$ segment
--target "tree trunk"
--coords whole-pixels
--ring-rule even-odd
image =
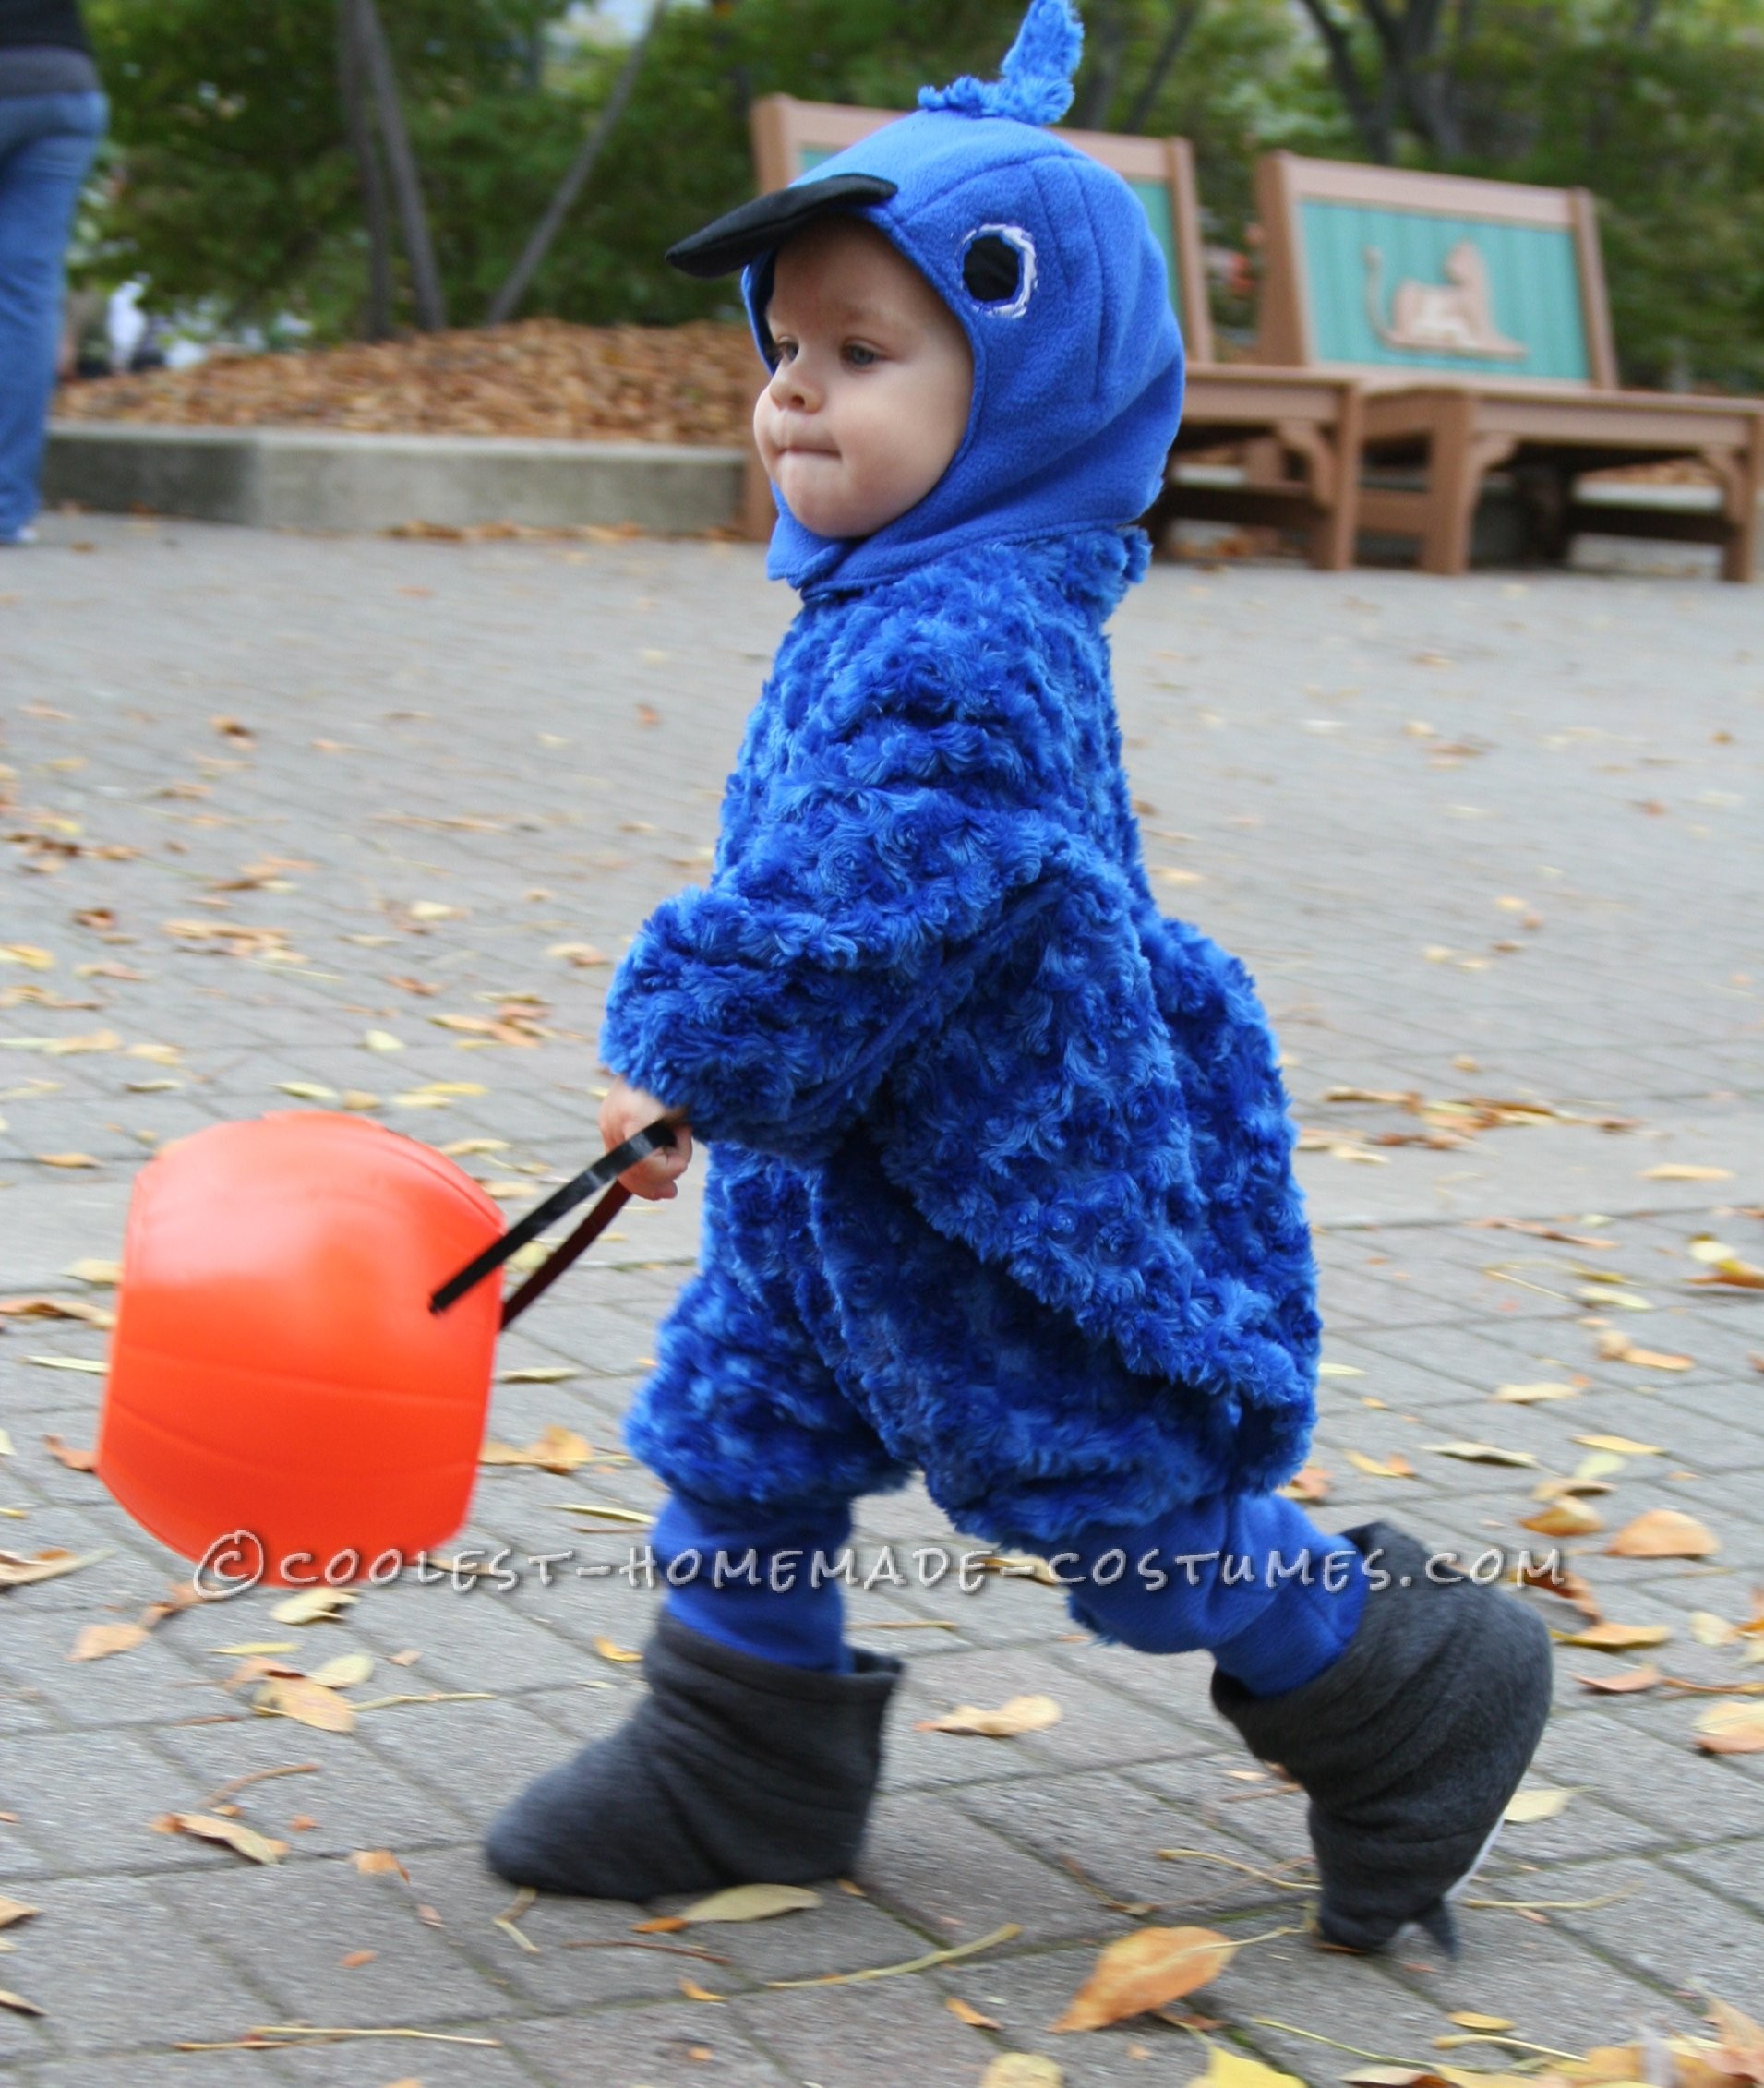
[[[366,97],[363,63],[352,0],[341,0],[338,9],[339,81],[348,138],[362,186],[365,219],[369,240],[368,289],[365,333],[368,340],[386,339],[392,331],[392,285],[390,236],[384,173],[376,146],[368,104]]]
[[[504,323],[515,312],[570,212],[592,174],[604,147],[631,95],[651,42],[669,0],[654,0],[648,19],[630,50],[607,99],[515,265],[489,305],[484,323],[491,326]]]
[[[1154,59],[1153,64],[1134,98],[1126,117],[1125,127],[1130,134],[1139,133],[1197,22],[1204,0],[1176,0],[1169,28]]]
[[[1387,89],[1374,96],[1358,68],[1348,30],[1337,19],[1327,0],[1301,0],[1321,37],[1334,81],[1370,159],[1389,165],[1395,158],[1395,142]]]
[[[354,16],[357,42],[372,89],[406,249],[418,326],[428,331],[446,327],[446,313],[416,163],[404,120],[396,78],[376,0],[344,0]]]
[[[1092,0],[1091,21],[1086,40],[1085,62],[1071,118],[1073,127],[1097,129],[1102,126],[1118,85],[1128,30],[1121,0],[1111,0],[1105,6]]]

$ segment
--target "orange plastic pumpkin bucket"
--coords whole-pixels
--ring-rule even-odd
[[[245,1531],[262,1547],[259,1560],[246,1546],[216,1569],[279,1583],[359,1578],[390,1554],[407,1558],[453,1534],[466,1518],[484,1431],[501,1306],[496,1283],[480,1283],[441,1314],[429,1306],[436,1285],[504,1233],[498,1207],[458,1165],[432,1149],[361,1117],[305,1110],[207,1128],[154,1158],[137,1178],[127,1223],[119,1309],[96,1458],[98,1472],[126,1510],[184,1557],[203,1560],[232,1532]]]

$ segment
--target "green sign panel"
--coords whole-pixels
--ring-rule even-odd
[[[1306,198],[1299,209],[1314,361],[1499,377],[1590,381],[1591,372],[1581,305],[1575,240],[1570,228],[1520,224]]]

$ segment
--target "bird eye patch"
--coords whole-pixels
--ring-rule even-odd
[[[1036,260],[1034,245],[1028,234],[1019,227],[993,224],[979,227],[968,236],[962,262],[963,282],[972,299],[996,316],[1017,318],[1026,310],[1036,283]]]

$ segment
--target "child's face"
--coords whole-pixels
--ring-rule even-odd
[[[756,404],[753,430],[764,466],[797,521],[820,536],[852,538],[870,535],[918,503],[939,481],[960,444],[967,425],[972,390],[972,354],[961,325],[925,279],[876,228],[852,216],[839,216],[812,226],[789,240],[778,252],[766,321],[781,359]]]

